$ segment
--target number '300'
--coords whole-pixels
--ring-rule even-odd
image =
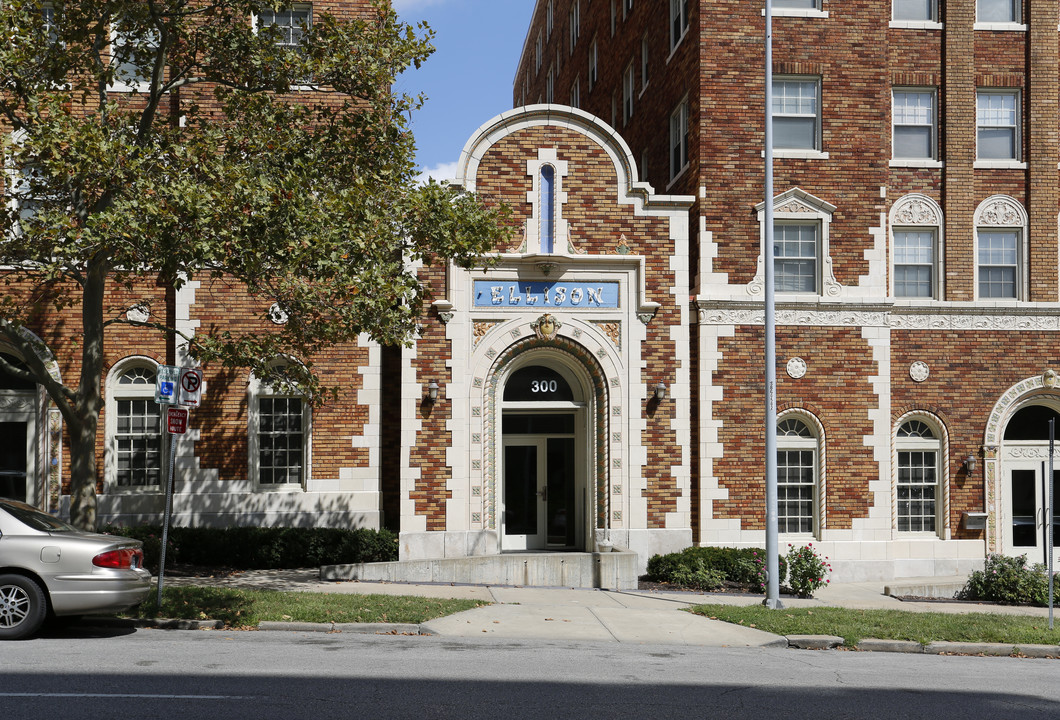
[[[531,382],[531,391],[535,393],[541,393],[556,392],[558,387],[556,380],[535,380]]]

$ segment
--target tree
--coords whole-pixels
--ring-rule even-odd
[[[326,346],[352,340],[364,332],[385,345],[407,342],[427,293],[413,270],[419,264],[451,260],[466,265],[505,236],[503,214],[446,185],[414,183],[414,143],[406,121],[421,99],[393,91],[395,75],[422,62],[432,51],[429,28],[404,26],[387,4],[350,3],[356,15],[339,19],[320,12],[308,23],[287,5],[227,0],[4,0],[0,19],[6,41],[0,49],[0,117],[9,127],[3,144],[6,170],[0,262],[8,268],[0,298],[0,335],[25,361],[18,365],[0,356],[0,371],[41,384],[62,415],[69,438],[72,521],[83,528],[95,527],[96,444],[107,334],[126,323],[128,306],[152,304],[145,287],[173,289],[202,275],[229,278],[255,297],[276,303],[289,318],[275,333],[241,334],[221,330],[185,337],[153,314],[143,327],[186,345],[190,357],[294,385],[318,402],[328,393],[313,373],[312,356]],[[58,381],[45,360],[53,352],[31,329],[51,312],[77,315],[81,340],[76,380]],[[115,288],[138,299],[119,307],[109,300]],[[276,366],[279,354],[301,361]]]

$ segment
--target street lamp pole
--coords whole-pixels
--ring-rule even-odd
[[[767,582],[765,606],[775,609],[784,607],[779,598],[778,482],[777,477],[777,411],[776,388],[776,339],[774,265],[774,224],[773,131],[772,28],[772,0],[765,0],[765,76],[764,141],[765,173],[764,192],[765,224],[763,236],[764,291],[765,385],[766,545],[766,560]]]

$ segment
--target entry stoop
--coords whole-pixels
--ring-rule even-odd
[[[337,581],[350,580],[419,583],[457,583],[462,584],[586,588],[624,590],[637,589],[637,553],[615,547],[611,552],[584,553],[574,552],[550,553],[509,553],[498,555],[321,566],[320,580]]]

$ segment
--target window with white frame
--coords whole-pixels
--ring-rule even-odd
[[[817,293],[819,286],[818,262],[820,250],[820,224],[815,222],[776,222],[774,226],[774,282],[776,292],[809,293]]]
[[[678,106],[670,116],[669,146],[670,150],[670,176],[671,180],[677,177],[687,166],[689,162],[689,108],[687,97]]]
[[[623,71],[622,105],[623,126],[628,125],[633,116],[633,106],[635,91],[635,68],[632,59]]]
[[[976,21],[980,23],[1021,23],[1021,8],[1022,0],[976,0]]]
[[[924,298],[936,298],[937,246],[938,228],[895,228],[893,234],[894,276],[893,281],[895,297]]]
[[[688,0],[670,0],[670,43],[671,51],[673,51],[681,41],[689,28],[689,4]]]
[[[777,472],[778,532],[806,534],[814,533],[816,521],[818,458],[818,440],[803,419],[788,416],[781,419],[777,427]]]
[[[249,389],[249,472],[252,480],[262,486],[303,487],[307,479],[310,413],[310,407],[301,396],[280,390],[256,378],[252,378]]]
[[[312,18],[311,5],[294,5],[284,10],[264,9],[257,14],[257,23],[259,28],[270,27],[275,27],[278,34],[276,46],[290,50],[296,50],[301,46],[305,32],[311,26]]]
[[[145,362],[126,365],[111,377],[108,383],[107,410],[110,416],[105,424],[108,431],[108,469],[115,485],[120,488],[160,487],[162,483],[163,463],[162,409],[154,400],[156,377],[156,366]]]
[[[573,55],[576,45],[580,35],[580,0],[574,0],[569,12],[569,52]]]
[[[935,22],[937,18],[937,0],[893,0],[892,16],[895,21],[910,22]]]
[[[1020,100],[1020,93],[1014,90],[980,90],[977,94],[977,160],[1019,160],[1020,140],[1019,126],[1020,122],[1019,104]]]
[[[579,78],[575,78],[575,79],[571,86],[570,93],[569,102],[572,107],[579,108],[581,107],[580,91],[580,83]]]
[[[974,217],[976,232],[976,283],[977,297],[981,299],[1007,299],[1022,300],[1026,298],[1027,286],[1026,268],[1028,215],[1022,205],[1009,196],[995,195],[983,201],[976,210]]]
[[[820,83],[817,78],[795,77],[774,77],[773,82],[773,107],[774,149],[783,149],[820,151]]]
[[[1019,299],[1020,255],[1020,231],[1013,229],[980,228],[977,233],[978,249],[978,297],[983,298],[1004,298]]]
[[[641,94],[647,88],[649,77],[649,44],[647,34],[642,38],[641,49],[641,59],[640,63],[641,81]]]
[[[633,10],[633,0],[623,0],[623,19],[626,19]]]
[[[590,92],[596,85],[598,77],[598,48],[596,38],[594,37],[589,47],[588,64],[588,88]]]
[[[779,9],[814,10],[820,9],[820,0],[773,0],[773,7]]]
[[[897,457],[896,508],[897,529],[901,532],[936,532],[941,495],[939,487],[939,463],[941,455],[940,439],[937,432],[930,425],[919,419],[913,419],[902,423],[898,430],[895,444]]]
[[[550,66],[546,76],[545,99],[546,103],[554,103],[554,69]]]
[[[610,5],[610,28],[611,36],[614,37],[616,30],[616,24],[618,12],[617,4],[619,0],[611,0]]]
[[[126,91],[145,92],[151,81],[155,57],[158,47],[158,33],[152,29],[132,29],[127,25],[125,30],[120,22],[114,22],[111,33],[111,57],[110,61],[113,77],[109,90],[119,92]]]
[[[892,116],[893,120],[892,157],[898,159],[933,160],[937,158],[937,129],[936,94],[933,89],[915,88],[893,89]]]
[[[545,30],[546,34],[546,40],[550,40],[553,29],[554,19],[554,4],[553,0],[549,0],[546,4],[546,26]]]

